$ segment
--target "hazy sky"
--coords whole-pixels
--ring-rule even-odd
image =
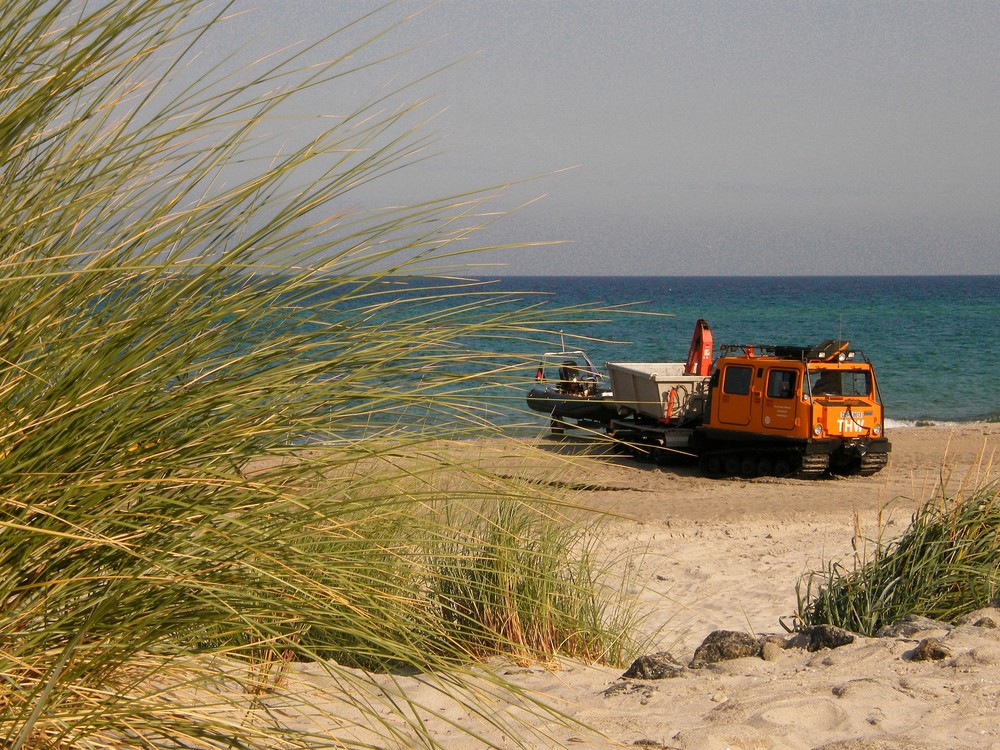
[[[547,197],[490,230],[488,241],[567,240],[563,246],[490,255],[508,264],[505,273],[687,275],[1000,273],[1000,2],[717,2],[466,0],[402,0],[359,29],[356,40],[426,7],[382,42],[380,51],[428,45],[328,95],[317,93],[316,106],[336,111],[341,96],[369,97],[374,85],[473,56],[421,85],[418,92],[434,95],[426,113],[440,112],[431,128],[440,131],[439,156],[383,183],[377,191],[387,201],[436,196],[574,167],[516,188],[511,199],[521,202],[542,194]],[[363,0],[247,0],[253,12],[235,23],[233,36],[262,51],[328,33],[377,5]]]

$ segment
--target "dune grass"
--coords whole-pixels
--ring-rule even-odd
[[[424,138],[411,127],[416,110],[381,93],[296,146],[269,149],[262,134],[304,89],[376,62],[335,53],[326,66],[302,62],[293,51],[231,79],[177,88],[173,76],[226,9],[190,0],[128,0],[106,4],[58,0],[11,0],[0,12],[0,306],[4,320],[0,364],[0,735],[6,748],[363,746],[373,740],[357,727],[375,725],[382,745],[433,745],[418,707],[393,702],[370,676],[411,671],[434,675],[476,715],[503,722],[478,706],[503,684],[482,688],[464,665],[495,655],[543,661],[561,654],[613,661],[627,654],[628,607],[601,594],[583,533],[558,513],[558,498],[455,457],[442,441],[491,433],[479,388],[508,381],[526,360],[489,350],[497,337],[531,339],[586,312],[519,304],[478,284],[454,278],[454,265],[475,249],[469,234],[495,216],[481,208],[494,190],[408,206],[357,211],[350,191],[418,159]],[[320,665],[337,691],[339,707],[321,709],[292,694],[283,713],[271,709],[289,671],[302,662]],[[350,715],[319,732],[287,721],[298,709]]]
[[[904,534],[884,542],[881,527],[871,559],[857,559],[852,569],[832,562],[825,571],[812,574],[799,585],[798,619],[806,627],[822,624],[832,624],[863,635],[874,636],[880,628],[908,615],[917,615],[948,622],[974,610],[994,603],[1000,590],[1000,484],[993,480],[968,491],[950,494],[942,490],[919,507]]]

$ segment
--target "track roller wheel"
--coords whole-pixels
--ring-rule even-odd
[[[774,475],[778,477],[787,477],[793,473],[793,463],[787,459],[777,459],[774,464]]]
[[[699,466],[702,473],[706,476],[712,478],[717,478],[722,475],[723,463],[720,456],[713,454],[708,454],[700,457],[699,462]]]
[[[758,475],[757,469],[758,463],[757,459],[754,455],[743,456],[741,461],[739,475],[744,478],[752,478]]]
[[[653,460],[653,452],[655,447],[643,441],[634,443],[629,443],[629,452],[635,460],[642,462],[649,462]]]

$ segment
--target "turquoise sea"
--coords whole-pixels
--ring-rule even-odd
[[[888,424],[1000,421],[1000,276],[779,277],[505,277],[495,280],[493,288],[510,292],[544,293],[548,305],[636,303],[635,310],[669,314],[665,317],[619,314],[605,321],[568,326],[565,332],[600,339],[585,345],[592,361],[599,366],[608,361],[685,361],[695,320],[705,318],[712,328],[715,344],[740,343],[811,345],[825,339],[842,338],[863,351],[875,365]]]

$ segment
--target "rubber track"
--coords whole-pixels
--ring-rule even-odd
[[[795,452],[784,449],[763,449],[740,449],[711,451],[702,455],[699,460],[702,475],[715,478],[730,477],[741,477],[746,478],[764,476],[800,476],[799,466],[800,458]],[[744,473],[742,463],[749,458],[756,468]],[[726,469],[726,464],[734,459],[741,465],[736,471]],[[767,470],[760,471],[761,461],[766,461],[769,467]],[[782,462],[786,465],[784,470],[775,471]],[[713,463],[718,467],[717,471],[709,471]]]
[[[872,454],[867,454],[861,457],[860,467],[857,473],[860,476],[871,476],[882,470],[888,464],[888,454],[884,453],[874,453]]]
[[[828,454],[811,454],[802,457],[802,464],[797,474],[799,478],[813,478],[821,476],[825,473],[829,467],[829,460],[830,458]]]

